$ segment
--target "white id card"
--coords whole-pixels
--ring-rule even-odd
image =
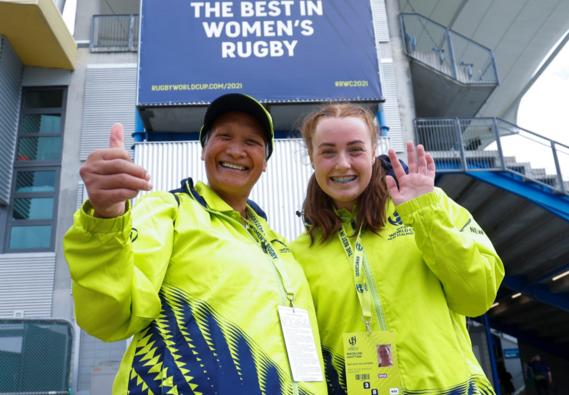
[[[285,341],[288,356],[294,381],[299,382],[316,382],[323,381],[323,375],[313,334],[309,317],[307,310],[297,308],[293,309],[285,306],[278,306],[279,315]]]

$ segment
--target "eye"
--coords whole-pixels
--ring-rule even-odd
[[[254,139],[250,139],[246,141],[248,142],[246,143],[251,144],[261,146],[264,144],[259,140]]]

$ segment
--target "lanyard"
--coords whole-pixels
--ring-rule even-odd
[[[263,226],[255,212],[247,207],[247,215],[250,220],[253,230],[261,244],[264,251],[268,254],[272,261],[282,280],[283,285],[285,289],[287,297],[291,303],[292,307],[294,311],[294,304],[295,294],[288,276],[282,259],[278,255],[268,240]]]
[[[341,243],[349,261],[351,262],[354,275],[355,286],[356,290],[362,310],[362,320],[365,324],[369,335],[371,335],[371,328],[370,324],[372,320],[372,312],[371,314],[372,303],[371,292],[367,284],[364,273],[364,256],[365,254],[363,245],[361,241],[362,234],[362,230],[361,226],[356,239],[354,252],[351,246],[347,234],[343,225],[338,233]]]

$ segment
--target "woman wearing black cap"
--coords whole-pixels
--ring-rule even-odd
[[[294,259],[283,238],[269,228],[264,212],[247,197],[264,170],[273,149],[273,130],[270,116],[259,102],[246,95],[232,94],[217,98],[208,108],[200,135],[208,180],[207,185],[186,179],[178,191],[148,193],[131,209],[128,199],[134,198],[140,190],[152,190],[149,176],[144,168],[133,164],[123,146],[122,125],[113,125],[109,148],[93,152],[80,170],[90,198],[75,215],[74,223],[64,239],[64,250],[71,272],[78,324],[90,334],[106,341],[114,341],[134,336],[114,383],[113,394],[262,394],[326,394],[319,338],[312,300],[302,269]],[[296,326],[301,327],[296,337],[283,337]]]

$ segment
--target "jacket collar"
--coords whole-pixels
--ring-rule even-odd
[[[194,186],[194,182],[191,178],[187,178],[181,181],[181,188],[169,192],[175,193],[185,193],[189,194],[205,208],[208,208],[220,212],[234,212],[233,208],[230,206],[205,184],[200,181]],[[246,204],[259,216],[266,220],[268,219],[264,211],[253,201],[249,199]]]

